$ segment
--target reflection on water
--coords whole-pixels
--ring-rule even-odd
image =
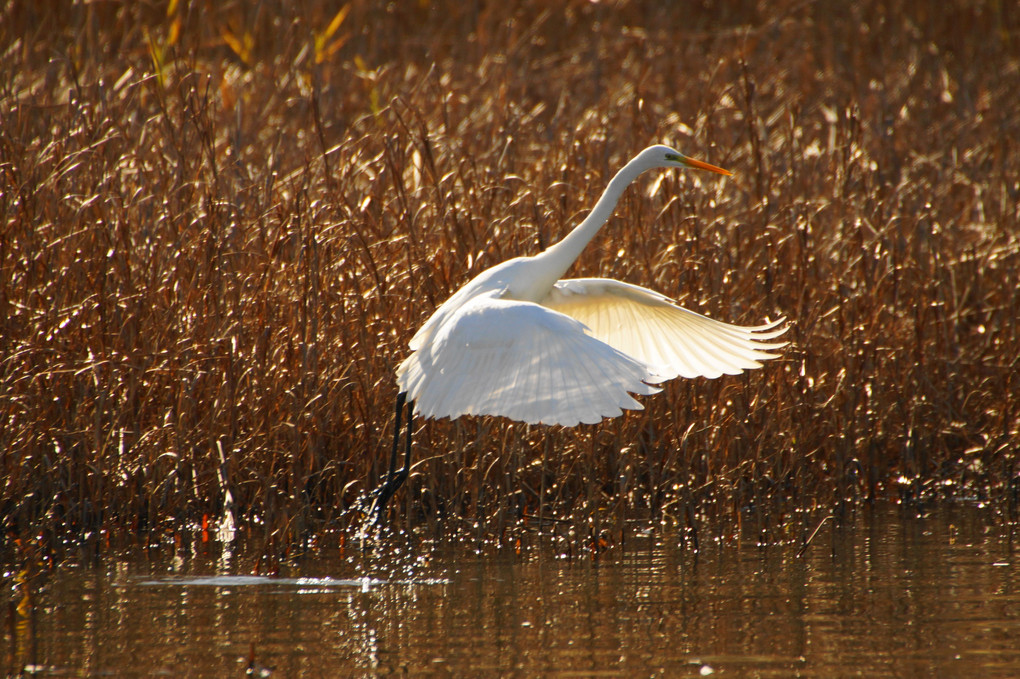
[[[10,676],[32,662],[43,676],[244,676],[250,665],[257,677],[417,675],[444,676],[804,676],[1020,676],[1020,577],[1007,532],[978,509],[954,508],[923,518],[906,518],[893,511],[859,520],[852,529],[825,528],[801,559],[794,544],[761,549],[735,544],[703,545],[698,557],[675,546],[650,543],[590,559],[564,560],[552,553],[475,555],[464,549],[444,548],[420,557],[331,553],[306,559],[278,577],[245,575],[240,556],[226,565],[218,558],[114,559],[100,567],[63,565],[51,573],[35,594],[34,649],[22,629],[13,644],[7,628],[4,671]]]

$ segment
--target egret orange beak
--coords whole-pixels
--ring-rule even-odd
[[[689,167],[708,171],[728,176],[732,176],[732,172],[702,161],[685,156],[681,156],[680,162]]]

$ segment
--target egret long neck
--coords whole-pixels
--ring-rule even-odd
[[[542,284],[547,284],[549,288],[564,275],[612,214],[623,192],[644,170],[649,169],[632,161],[622,168],[612,179],[588,216],[564,238],[535,257],[540,264]]]

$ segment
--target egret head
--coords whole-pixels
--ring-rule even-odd
[[[661,145],[647,147],[638,157],[652,167],[675,167],[699,169],[730,176],[732,172],[687,156],[667,146]]]

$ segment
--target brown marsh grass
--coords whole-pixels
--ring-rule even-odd
[[[873,500],[924,502],[962,498],[991,503],[1014,521],[1018,493],[1020,298],[1020,15],[998,2],[753,3],[523,2],[270,2],[5,3],[0,23],[0,519],[8,536],[44,543],[134,534],[179,535],[221,515],[229,498],[242,529],[272,545],[288,545],[358,524],[357,502],[385,473],[395,388],[393,373],[417,324],[472,274],[513,255],[534,253],[580,221],[616,168],[649,143],[667,143],[736,172],[732,179],[668,172],[642,178],[574,269],[576,275],[605,275],[652,287],[714,317],[745,324],[785,315],[793,325],[783,358],[746,377],[673,382],[641,412],[574,430],[524,426],[493,418],[416,423],[416,465],[389,516],[394,525],[517,540],[538,526],[576,541],[619,537],[634,518],[665,526],[714,525],[722,536],[748,521],[764,540],[797,539],[821,518]]]

